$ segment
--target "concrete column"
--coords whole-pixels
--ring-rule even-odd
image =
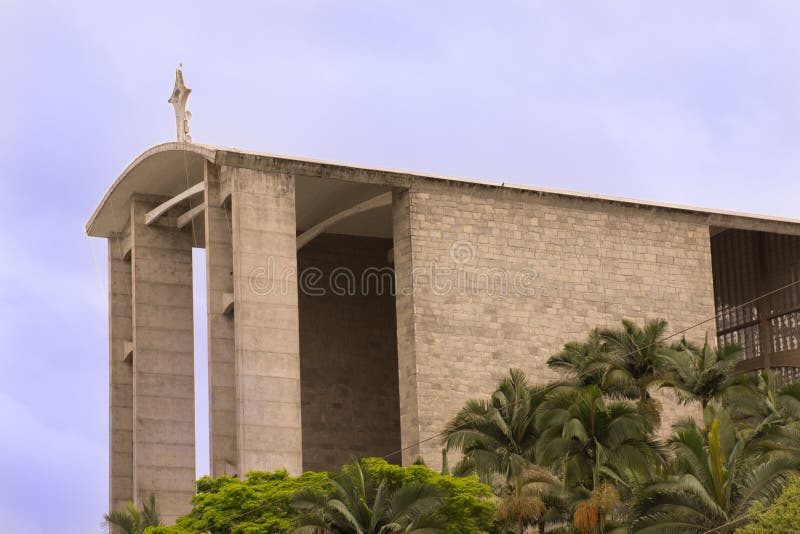
[[[302,468],[298,298],[294,177],[287,175],[223,166],[219,169],[221,179],[230,181],[232,199],[236,397],[238,466],[241,474],[254,469],[271,470],[282,468],[299,475]]]
[[[236,441],[236,406],[234,360],[234,323],[232,310],[225,311],[227,300],[233,293],[233,271],[232,234],[228,211],[221,203],[219,176],[217,166],[207,162],[205,166],[206,201],[205,222],[207,289],[209,387],[210,413],[209,417],[210,433],[210,460],[212,477],[239,474]]]
[[[415,340],[415,331],[414,298],[412,283],[413,279],[413,257],[411,215],[411,197],[409,191],[393,192],[393,232],[394,260],[396,283],[396,300],[400,417],[401,445],[402,451],[402,465],[409,465],[417,460],[420,455],[419,441],[420,437]]]
[[[109,466],[109,510],[118,510],[125,502],[134,501],[133,480],[133,384],[131,360],[128,353],[132,340],[131,297],[131,266],[129,261],[124,258],[124,236],[112,236],[108,238],[109,292],[109,397],[110,401],[109,434],[110,449]]]
[[[133,399],[134,483],[136,502],[140,503],[154,493],[160,513],[167,524],[173,523],[176,517],[190,512],[195,480],[193,315],[192,298],[192,235],[190,229],[177,230],[176,217],[186,209],[177,207],[149,227],[144,224],[145,213],[155,207],[161,200],[136,198],[132,200],[131,214],[133,325]]]

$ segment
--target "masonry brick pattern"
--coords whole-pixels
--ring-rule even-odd
[[[543,383],[559,377],[546,366],[546,360],[567,342],[581,339],[594,327],[617,326],[623,317],[639,322],[656,318],[668,318],[672,332],[684,329],[714,316],[713,288],[708,224],[700,217],[672,212],[458,184],[434,184],[421,180],[409,189],[411,260],[418,273],[413,294],[413,327],[398,325],[404,336],[413,336],[400,344],[414,347],[419,429],[419,442],[437,434],[468,398],[487,396],[510,367],[525,370],[534,383]],[[440,439],[424,442],[419,450],[408,450],[403,462],[413,461],[417,453],[434,468],[440,466]],[[667,406],[662,427],[667,428],[678,418],[692,414],[692,408],[680,407],[666,395],[659,396]],[[455,287],[462,273],[468,282],[447,292],[436,288],[429,273],[448,271]],[[687,338],[701,343],[707,331],[713,336],[714,321],[686,333]],[[458,246],[466,247],[469,257],[458,257]],[[499,273],[506,273],[507,287],[503,288]],[[414,421],[408,414],[404,421]]]
[[[347,463],[355,456],[387,456],[390,461],[399,461],[399,454],[392,454],[400,448],[400,434],[395,307],[391,271],[386,258],[393,241],[389,239],[323,234],[298,252],[298,272],[321,277],[318,281],[301,287],[299,294],[300,340],[303,438],[303,465],[305,470],[324,470]]]

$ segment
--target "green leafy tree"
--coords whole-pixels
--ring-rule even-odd
[[[484,534],[494,531],[493,515],[497,507],[497,500],[487,485],[482,483],[474,476],[454,477],[438,473],[424,466],[414,465],[402,468],[378,458],[367,458],[361,461],[374,480],[386,479],[393,488],[411,484],[429,483],[439,487],[443,501],[438,513],[446,521],[445,531],[449,534]]]
[[[302,513],[293,507],[291,503],[294,496],[302,492],[328,493],[331,489],[328,473],[307,472],[298,477],[291,477],[284,470],[272,473],[250,472],[245,480],[221,476],[215,480],[205,476],[197,482],[198,490],[191,513],[178,519],[177,525],[149,530],[148,534],[272,534],[289,532],[298,526]],[[377,458],[368,458],[361,461],[373,484],[385,478],[393,491],[401,486],[424,482],[432,484],[440,490],[442,502],[439,514],[446,524],[446,533],[485,534],[493,531],[494,525],[492,517],[496,507],[496,500],[489,488],[474,477],[456,478],[437,473],[424,466],[399,467]]]
[[[104,523],[111,534],[142,534],[149,527],[155,527],[161,525],[161,521],[156,504],[155,495],[151,494],[148,500],[143,503],[142,510],[137,509],[133,503],[126,503],[121,510],[112,511],[104,515]]]
[[[760,509],[754,512],[749,518],[749,524],[736,530],[736,534],[796,534],[800,523],[800,477],[794,477],[775,502],[767,509]]]
[[[153,529],[147,534],[276,534],[289,532],[297,526],[299,514],[290,504],[291,497],[303,490],[323,490],[329,486],[327,473],[307,472],[298,477],[290,477],[286,471],[266,472],[253,471],[248,473],[245,480],[223,476],[217,478],[203,477],[197,483],[197,494],[193,500],[193,509],[188,515],[179,518],[175,526]]]
[[[636,533],[702,533],[712,529],[722,534],[730,532],[743,523],[756,506],[766,506],[781,492],[789,477],[797,472],[798,460],[787,455],[763,456],[749,455],[747,444],[735,427],[728,411],[707,409],[707,429],[701,428],[692,420],[681,424],[669,442],[675,455],[672,475],[663,481],[657,481],[645,487],[640,496],[638,507],[641,517],[633,524]]]
[[[735,374],[735,367],[741,357],[742,351],[740,347],[734,344],[726,345],[718,349],[710,346],[707,337],[702,348],[693,347],[684,340],[677,349],[664,351],[661,356],[666,374],[662,386],[673,388],[679,399],[685,403],[698,402],[705,409],[712,400],[721,400],[725,394],[731,391],[748,389],[750,381],[747,375]]]
[[[345,534],[388,534],[392,533],[431,534],[444,531],[444,520],[436,514],[442,506],[442,493],[436,485],[426,482],[406,484],[394,489],[385,477],[380,477],[376,484],[362,461],[358,460],[344,467],[338,472],[331,474],[329,478],[330,489],[326,491],[306,491],[298,493],[292,500],[293,507],[308,513],[300,519],[300,524],[293,532],[300,534],[340,533]]]

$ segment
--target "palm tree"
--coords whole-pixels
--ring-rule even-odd
[[[658,380],[661,374],[661,357],[669,348],[665,341],[666,321],[662,319],[648,321],[642,329],[630,320],[622,320],[622,329],[603,329],[597,332],[605,347],[603,355],[604,360],[601,384],[602,390],[630,399],[636,399],[644,403],[650,400],[649,388]]]
[[[442,504],[442,494],[435,485],[428,483],[409,484],[396,489],[390,488],[388,480],[382,477],[377,485],[365,468],[359,459],[331,475],[329,481],[332,489],[328,492],[306,491],[298,493],[292,500],[292,506],[307,514],[294,532],[301,534],[326,534],[330,533],[353,534],[390,534],[394,533],[429,534],[444,532],[442,520],[435,515]]]
[[[564,345],[561,351],[548,359],[547,364],[550,368],[565,373],[571,383],[578,386],[601,385],[605,366],[603,356],[607,349],[600,335],[600,329],[593,329],[589,334],[585,342],[570,342]]]
[[[121,510],[112,511],[104,515],[104,524],[111,534],[142,534],[147,527],[161,526],[161,520],[156,506],[155,495],[151,494],[148,500],[143,503],[141,512],[133,503],[126,503]]]
[[[800,467],[800,459],[788,455],[758,456],[748,452],[747,443],[735,429],[729,413],[723,409],[714,411],[709,408],[705,414],[710,423],[705,430],[691,420],[683,422],[669,442],[675,454],[674,474],[663,481],[656,481],[645,487],[640,496],[638,506],[641,516],[634,524],[634,532],[641,534],[700,533],[713,529],[720,534],[730,533],[744,521],[757,504],[765,506],[780,494],[789,477]]]
[[[536,457],[542,465],[562,465],[565,483],[569,485],[584,485],[591,491],[598,488],[604,478],[623,485],[627,471],[647,478],[664,463],[664,456],[659,443],[652,437],[653,423],[635,407],[626,402],[606,402],[599,387],[592,386],[585,388],[563,388],[553,393],[541,407],[536,424],[543,429],[536,448]]]
[[[444,442],[447,449],[461,451],[464,456],[454,471],[463,473],[473,470],[485,482],[491,482],[493,475],[500,475],[504,483],[513,482],[513,478],[522,474],[534,460],[535,445],[539,435],[535,422],[536,412],[549,390],[544,387],[530,386],[525,375],[521,370],[511,369],[509,377],[504,378],[489,400],[470,400],[446,426]]]
[[[743,402],[735,402],[744,423],[742,431],[750,439],[750,448],[762,452],[781,452],[800,456],[800,381],[778,388],[778,377],[775,372],[764,371],[757,376],[755,389],[758,394],[753,397],[745,397]]]
[[[521,479],[522,484],[512,489],[528,497],[529,508],[539,513],[529,522],[537,526],[540,533],[544,533],[548,524],[563,524],[567,523],[571,513],[579,503],[591,496],[590,492],[582,486],[567,486],[562,478],[553,471],[540,466],[533,465],[526,471]],[[506,520],[503,516],[503,510],[509,506],[508,498],[509,492],[501,503],[498,511],[497,518],[502,521]]]
[[[605,532],[607,524],[607,520],[620,504],[620,497],[614,485],[607,483],[603,483],[592,491],[588,498],[578,503],[573,514],[573,524],[578,531],[582,534],[590,534],[596,532]]]
[[[447,449],[462,451],[462,459],[453,471],[460,474],[475,472],[482,481],[491,485],[495,493],[502,497],[497,517],[501,522],[514,524],[521,533],[530,525],[538,523],[547,508],[537,494],[531,491],[528,475],[534,460],[535,445],[539,435],[535,422],[536,412],[548,393],[548,388],[529,385],[525,375],[521,370],[511,369],[508,377],[504,378],[489,400],[470,400],[446,426],[444,442]]]
[[[516,525],[516,531],[520,534],[525,534],[529,525],[538,523],[542,532],[545,524],[543,517],[548,508],[532,484],[533,480],[525,473],[520,473],[513,477],[512,482],[501,492],[501,502],[495,515],[496,519],[503,523]]]
[[[728,391],[748,387],[749,379],[747,375],[733,373],[742,353],[742,349],[736,344],[725,345],[718,349],[711,347],[706,336],[703,348],[697,349],[683,340],[678,348],[664,352],[662,356],[663,365],[667,373],[661,387],[672,387],[683,403],[699,402],[704,410],[712,400],[719,399]]]

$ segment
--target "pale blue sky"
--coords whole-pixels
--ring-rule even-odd
[[[104,241],[85,238],[82,227],[109,184],[132,159],[149,146],[174,138],[173,110],[167,103],[176,63],[184,62],[195,141],[340,161],[793,217],[799,217],[800,179],[800,3],[792,1],[549,2],[381,1],[148,2],[45,2],[34,0],[0,0],[0,355],[0,530],[12,533],[96,533],[107,502],[107,336]]]

